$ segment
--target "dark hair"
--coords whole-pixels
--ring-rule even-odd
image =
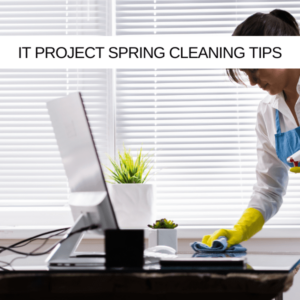
[[[278,9],[276,9],[267,14],[257,13],[247,18],[247,19],[237,26],[232,35],[235,36],[299,36],[300,34],[299,26],[295,18],[291,14],[286,11]],[[239,69],[226,69],[226,72],[229,78],[234,82],[244,84],[240,77]]]

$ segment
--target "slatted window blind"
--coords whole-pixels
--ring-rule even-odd
[[[108,107],[110,90],[108,88],[111,74],[109,70],[70,69],[26,70],[8,70],[0,69],[0,167],[0,202],[1,226],[29,226],[34,227],[68,225],[73,221],[66,205],[69,189],[45,103],[49,100],[65,96],[72,92],[81,91],[98,152],[103,161],[103,154],[108,152]],[[102,36],[111,34],[111,0],[12,0],[8,1],[0,0],[0,35],[43,35],[95,35]]]
[[[116,35],[141,34],[214,34],[231,35],[236,26],[252,14],[258,12],[267,13],[276,8],[284,9],[293,14],[296,18],[300,18],[300,6],[298,0],[286,1],[271,0],[267,1],[259,0],[250,1],[240,0],[116,0]]]
[[[236,86],[229,82],[223,70],[212,69],[184,70],[163,69],[127,70],[117,70],[117,84],[116,141],[119,149],[124,145],[135,151],[142,147],[154,155],[157,198],[157,218],[164,217],[174,219],[182,225],[232,225],[239,217],[248,204],[256,178],[255,170],[256,162],[256,136],[255,132],[256,112],[259,102],[266,94],[257,88],[245,88]],[[276,217],[270,220],[269,224],[300,224],[299,178],[291,174],[289,188],[282,207]]]
[[[155,163],[155,173],[154,180],[157,187],[157,218],[165,217],[175,220],[182,225],[231,225],[235,223],[248,204],[256,178],[255,170],[256,162],[256,136],[255,132],[256,112],[258,104],[265,94],[257,88],[244,88],[234,85],[228,81],[224,70],[212,69],[159,69],[131,70],[119,69],[117,73],[117,90],[116,141],[118,149],[123,145],[137,150],[142,144],[145,149],[153,151]],[[116,0],[116,35],[147,34],[218,34],[231,35],[236,25],[255,12],[268,12],[276,8],[284,9],[290,12],[300,21],[300,7],[298,1],[244,1],[154,0],[148,1]],[[300,225],[299,178],[291,173],[288,191],[279,213],[267,223],[270,224]]]
[[[108,153],[108,128],[107,103],[108,99],[107,82],[108,70],[66,70],[62,69],[32,70],[6,70],[0,69],[0,112],[1,116],[0,123],[0,207],[33,206],[37,207],[46,206],[62,206],[67,203],[68,191],[68,185],[46,105],[46,101],[64,96],[77,91],[81,92],[98,152],[103,159],[103,154]]]
[[[0,35],[89,35],[109,35],[111,30],[110,5],[110,0],[8,0],[4,1],[0,0]]]

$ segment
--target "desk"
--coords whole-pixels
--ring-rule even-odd
[[[85,296],[106,299],[154,300],[170,299],[174,300],[186,298],[192,299],[227,300],[246,300],[250,299],[261,300],[282,299],[282,292],[288,289],[292,284],[295,271],[300,265],[300,255],[283,253],[249,253],[247,257],[248,263],[253,269],[237,271],[223,270],[187,270],[173,269],[163,270],[156,264],[147,266],[143,269],[128,270],[120,269],[108,270],[104,269],[97,271],[49,271],[44,263],[46,256],[22,258],[15,261],[13,265],[16,272],[0,272],[0,299],[22,299],[26,298],[34,300],[62,299],[83,300]],[[16,256],[8,252],[1,254],[1,260],[9,261]],[[183,257],[191,256],[183,253]]]

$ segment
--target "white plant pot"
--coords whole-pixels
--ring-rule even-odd
[[[109,184],[109,190],[111,199],[116,215],[118,223],[121,229],[142,229],[147,228],[147,224],[152,224],[155,218],[154,211],[154,186],[151,184]]]
[[[171,247],[175,249],[177,254],[178,250],[177,233],[177,229],[151,229],[150,232],[148,242],[148,248],[153,247],[158,245],[162,245]]]

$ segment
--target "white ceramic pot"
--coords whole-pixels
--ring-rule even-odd
[[[119,225],[121,229],[142,229],[147,228],[147,224],[152,224],[155,218],[154,211],[154,186],[151,184],[109,184],[109,190],[111,199],[116,215]]]
[[[177,254],[178,250],[177,233],[177,229],[151,229],[150,232],[148,242],[148,248],[153,247],[158,245],[162,245],[171,247],[175,249]]]

